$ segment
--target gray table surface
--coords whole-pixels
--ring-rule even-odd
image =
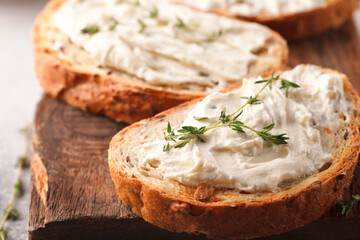
[[[15,176],[15,163],[18,156],[21,155],[24,144],[23,139],[18,130],[27,123],[31,125],[37,101],[41,98],[42,91],[35,77],[33,70],[31,34],[32,25],[37,14],[47,1],[45,0],[0,0],[0,110],[0,215],[9,200]],[[8,231],[8,236],[10,240],[14,239],[18,240],[27,239],[27,222],[30,191],[30,171],[28,169],[23,172],[22,179],[24,186],[24,193],[16,202],[16,207],[20,214],[19,220],[12,222],[7,222],[6,227]],[[360,11],[358,11],[355,16],[358,28],[360,33]]]
[[[18,130],[27,123],[31,124],[33,117],[36,104],[40,98],[42,91],[35,77],[33,70],[31,34],[32,25],[37,14],[47,1],[43,0],[0,0],[0,109],[0,214],[2,217],[2,211],[7,204],[9,200],[15,176],[15,162],[23,150],[24,144],[22,136]],[[16,202],[16,207],[20,214],[19,220],[13,222],[9,222],[5,225],[8,232],[8,238],[11,240],[19,240],[28,239],[27,232],[27,223],[30,191],[30,171],[28,169],[23,172],[22,178],[24,189],[24,193]]]

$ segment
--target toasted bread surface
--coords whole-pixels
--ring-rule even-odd
[[[73,105],[87,111],[103,114],[118,121],[129,123],[152,116],[157,113],[169,108],[190,100],[205,96],[208,92],[201,86],[185,84],[179,88],[175,89],[169,86],[154,86],[139,78],[122,71],[102,66],[86,52],[71,42],[68,36],[58,30],[51,22],[52,17],[55,13],[66,0],[51,0],[37,18],[33,32],[35,67],[35,71],[40,83],[46,92],[53,97],[60,98]],[[272,32],[272,36],[265,47],[274,46],[273,56],[264,55],[264,58],[271,58],[272,66],[264,69],[261,61],[252,64],[249,70],[248,76],[262,74],[275,68],[281,68],[286,65],[288,57],[288,50],[286,42],[278,33]],[[59,41],[63,43],[65,47],[54,50],[53,45]],[[261,51],[257,54],[263,55]]]
[[[329,69],[323,71],[339,74],[343,80],[344,87],[347,97],[354,105],[355,109],[352,115],[351,124],[334,135],[334,143],[331,150],[333,157],[331,165],[325,167],[316,173],[293,183],[282,187],[280,191],[256,193],[243,193],[229,189],[208,189],[206,185],[197,187],[188,186],[172,181],[168,181],[150,176],[136,169],[136,155],[133,151],[134,147],[144,141],[150,141],[155,138],[160,138],[168,121],[175,126],[179,126],[192,106],[200,100],[189,102],[161,113],[152,118],[136,123],[119,132],[111,141],[109,151],[109,164],[110,172],[120,199],[138,215],[142,217],[148,222],[165,229],[176,232],[202,233],[211,238],[241,238],[245,239],[277,234],[302,226],[322,216],[335,202],[340,200],[345,187],[351,180],[357,162],[360,149],[358,143],[360,139],[359,130],[359,98],[353,89],[346,76]]]

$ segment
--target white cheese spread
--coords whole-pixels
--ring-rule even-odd
[[[55,15],[53,21],[54,25],[64,33],[68,35],[73,43],[81,47],[104,66],[124,71],[148,82],[155,85],[164,85],[168,86],[177,85],[196,84],[204,86],[209,86],[214,89],[220,89],[229,84],[239,81],[248,74],[250,64],[259,58],[254,52],[263,48],[271,35],[271,31],[262,25],[238,21],[206,13],[200,13],[183,6],[176,5],[162,0],[82,0],[69,0],[64,2]],[[272,55],[273,48],[268,48],[268,54]]]
[[[326,6],[328,0],[172,0],[176,2],[183,3],[188,5],[205,11],[218,10],[226,11],[232,14],[247,16],[249,17],[254,16],[261,14],[265,14],[268,16],[278,16],[313,10],[313,9]]]
[[[259,130],[272,123],[276,123],[270,134],[281,134],[286,133],[289,138],[287,145],[270,145],[256,134],[246,129],[244,133],[235,132],[227,126],[211,130],[204,134],[205,144],[195,139],[182,148],[172,148],[166,152],[162,152],[162,146],[166,144],[165,140],[154,141],[146,143],[139,147],[139,168],[156,170],[165,179],[195,186],[205,182],[216,188],[225,188],[241,190],[250,192],[275,191],[282,182],[298,179],[317,172],[324,164],[331,160],[330,147],[330,132],[335,133],[346,122],[340,117],[341,113],[348,118],[352,105],[346,100],[342,80],[338,75],[331,73],[325,73],[318,67],[311,65],[300,65],[292,70],[282,73],[281,77],[298,84],[301,88],[290,88],[288,97],[286,97],[284,89],[280,89],[280,81],[273,83],[272,90],[268,87],[259,95],[262,104],[248,105],[238,120],[255,129]],[[194,106],[181,126],[207,126],[218,121],[220,113],[225,107],[228,114],[233,112],[245,103],[244,97],[254,96],[265,84],[254,84],[256,80],[262,80],[258,78],[244,79],[242,87],[235,91],[227,93],[214,93],[208,96]],[[194,120],[193,116],[210,118],[209,120],[199,121]]]

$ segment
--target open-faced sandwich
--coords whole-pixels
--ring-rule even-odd
[[[341,197],[346,184],[350,182],[358,160],[359,148],[359,98],[344,74],[312,65],[299,65],[293,69],[282,72],[276,72],[269,76],[244,79],[242,84],[226,92],[216,92],[202,99],[192,101],[166,111],[152,118],[138,122],[120,131],[112,140],[109,150],[109,163],[110,171],[120,199],[136,213],[147,221],[162,228],[177,232],[201,233],[213,238],[252,238],[281,233],[308,223],[320,217]]]
[[[187,101],[204,96],[216,90],[224,89],[241,81],[243,77],[263,74],[275,68],[282,68],[287,64],[288,50],[286,41],[277,33],[262,25],[232,19],[209,13],[202,13],[166,0],[51,0],[38,17],[33,31],[35,63],[36,73],[44,90],[50,95],[61,99],[84,110],[104,114],[118,121],[129,123],[152,116],[159,112]]]

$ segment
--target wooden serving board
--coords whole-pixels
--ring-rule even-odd
[[[48,239],[191,239],[205,239],[201,236],[172,233],[153,226],[135,215],[127,208],[121,202],[118,198],[108,170],[107,159],[107,150],[109,142],[114,134],[126,125],[114,122],[104,117],[95,115],[78,110],[60,101],[44,95],[37,108],[33,132],[32,163],[32,186],[29,219],[29,239],[33,240]],[[334,30],[318,37],[290,44],[290,66],[301,63],[312,63],[342,71],[347,74],[356,88],[360,90],[360,39],[353,22],[349,21],[338,30]],[[320,219],[301,228],[279,235],[262,239],[360,239],[360,204],[357,204],[348,217],[338,217],[336,207],[330,210]],[[360,193],[360,165],[357,166],[353,182],[344,194],[344,199],[350,199],[351,194]]]

